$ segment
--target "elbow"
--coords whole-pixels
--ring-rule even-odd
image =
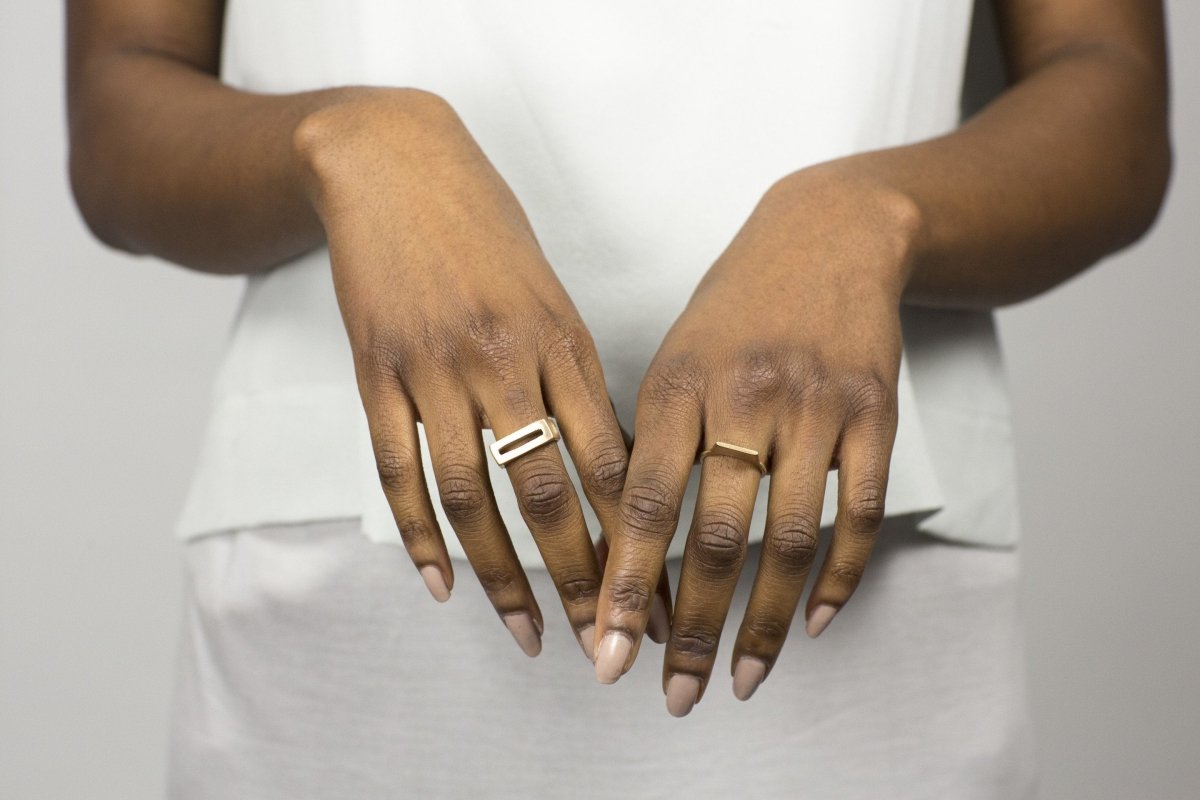
[[[134,243],[122,222],[121,210],[125,205],[120,197],[119,183],[104,165],[113,161],[97,153],[96,143],[73,131],[70,137],[68,160],[68,175],[72,198],[83,222],[95,239],[110,248],[135,255],[143,255],[145,251]]]
[[[1155,225],[1165,204],[1170,185],[1174,167],[1174,157],[1172,145],[1168,134],[1164,132],[1155,146],[1151,166],[1147,169],[1146,184],[1139,206],[1134,215],[1135,222],[1131,244],[1145,236]]]
[[[1129,162],[1129,177],[1121,214],[1122,223],[1113,228],[1122,234],[1114,249],[1121,249],[1137,242],[1152,230],[1160,215],[1167,197],[1174,166],[1174,159],[1172,143],[1164,120],[1160,131],[1151,137],[1147,137]]]
[[[69,181],[73,200],[80,217],[94,238],[110,248],[131,253],[137,253],[123,235],[113,213],[113,202],[105,188],[106,181],[100,176],[93,160],[82,154],[81,149],[73,143],[69,156]]]

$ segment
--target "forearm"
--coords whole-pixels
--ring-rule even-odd
[[[410,102],[415,112],[438,101],[422,92],[348,87],[285,95],[262,95],[236,90],[164,53],[116,53],[81,70],[71,108],[71,177],[77,203],[92,231],[106,243],[129,252],[151,254],[197,270],[224,273],[255,272],[288,260],[322,243],[324,232],[306,189],[305,166],[295,144],[297,128],[315,112],[370,93],[389,92],[399,103]]]
[[[896,215],[914,236],[903,298],[913,304],[984,308],[1020,301],[1045,291],[1134,240],[1149,228],[1161,203],[1170,170],[1165,81],[1156,65],[1118,49],[1097,49],[1063,53],[1036,68],[955,132],[926,142],[849,157],[816,168],[833,180],[893,196],[897,204],[911,206]]]

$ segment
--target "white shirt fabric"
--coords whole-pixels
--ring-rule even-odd
[[[722,633],[720,653],[701,700],[685,720],[674,719],[663,708],[662,646],[645,639],[633,668],[614,686],[599,685],[576,641],[547,570],[529,570],[531,589],[542,602],[545,624],[542,653],[531,660],[519,650],[475,579],[460,575],[451,602],[438,606],[401,548],[372,546],[353,519],[258,528],[193,539],[184,550],[187,570],[185,609],[172,718],[167,797],[173,800],[389,800],[400,798],[515,800],[608,800],[748,798],[755,800],[1028,800],[1036,796],[1036,767],[1024,675],[1019,584],[1019,550],[956,546],[913,532],[907,519],[890,519],[853,599],[816,641],[794,629],[765,682],[748,703],[737,701],[730,690],[729,662],[763,548],[750,546]],[[671,559],[666,566],[677,587],[681,561]]]
[[[698,282],[773,182],[796,169],[840,156],[934,137],[956,126],[971,0],[759,0],[754,2],[465,0],[430,3],[413,0],[231,0],[227,7],[222,78],[233,85],[257,92],[290,92],[347,84],[413,86],[448,99],[523,204],[545,253],[593,335],[619,419],[632,432],[637,387],[660,342]],[[186,538],[259,526],[358,517],[373,541],[401,543],[376,475],[350,351],[332,287],[328,254],[324,249],[250,278],[217,381],[202,451],[175,533]],[[886,502],[888,514],[926,513],[921,531],[957,541],[997,546],[1015,544],[1017,528],[1010,417],[1001,361],[991,314],[905,308],[897,435]],[[524,565],[542,564],[504,472],[488,459],[496,500]],[[761,485],[750,540],[761,539],[770,480]],[[452,556],[464,556],[436,500],[434,504]],[[686,532],[698,485],[695,469],[679,525]],[[831,475],[823,522],[833,519],[836,475]],[[436,487],[422,430],[428,485]],[[600,526],[585,502],[585,515],[594,535]],[[671,552],[678,555],[685,537],[676,536]]]

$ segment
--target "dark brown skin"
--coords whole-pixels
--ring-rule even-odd
[[[443,506],[500,614],[541,617],[492,501],[477,430],[494,426],[499,437],[552,409],[611,545],[602,583],[577,498],[554,448],[537,450],[510,466],[515,490],[586,653],[598,646],[597,671],[614,681],[635,659],[696,454],[718,438],[758,449],[770,460],[772,479],[762,561],[732,658],[775,664],[812,566],[826,472],[832,462],[840,469],[838,515],[828,556],[819,569],[806,609],[812,634],[848,601],[864,571],[881,523],[896,416],[901,303],[985,309],[1034,297],[1144,234],[1158,213],[1170,171],[1163,11],[1150,0],[996,0],[1012,86],[954,133],[916,144],[853,156],[781,176],[701,283],[663,343],[639,391],[635,446],[628,460],[590,337],[537,244],[517,201],[444,100],[418,90],[347,88],[265,97],[225,87],[215,79],[223,4],[212,0],[69,0],[71,176],[80,210],[97,237],[114,246],[211,272],[255,272],[283,262],[327,241],[384,487],[413,560],[453,578],[420,469],[414,422],[426,424]],[[744,552],[759,472],[744,461],[706,458],[664,666],[664,680],[685,675],[699,689],[671,704],[672,713],[687,713],[706,686]]]

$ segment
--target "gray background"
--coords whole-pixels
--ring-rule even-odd
[[[185,490],[206,410],[206,397],[241,284],[111,252],[91,241],[72,208],[65,177],[60,3],[8,4],[0,16],[0,428],[0,795],[7,798],[148,798],[160,795],[169,690],[180,604],[179,550],[167,533]],[[1200,369],[1200,5],[1188,0],[1172,1],[1176,169],[1169,201],[1155,231],[1138,245],[1046,297],[1000,313],[1017,418],[1030,672],[1046,798],[1188,798],[1200,796],[1200,628],[1194,570],[1200,559],[1200,529],[1194,512],[1200,473]]]

